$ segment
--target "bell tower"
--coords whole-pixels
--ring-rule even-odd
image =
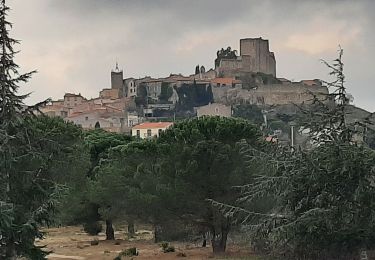
[[[113,89],[117,89],[122,90],[123,86],[123,70],[120,70],[118,66],[118,64],[116,61],[116,66],[114,70],[111,71],[111,88]]]

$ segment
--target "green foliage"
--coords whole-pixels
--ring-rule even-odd
[[[271,132],[271,133],[275,130],[282,130],[283,133],[289,133],[290,129],[290,125],[280,120],[274,120],[270,119],[269,121],[268,119],[268,128]]]
[[[366,137],[365,141],[370,148],[375,150],[375,130],[373,130],[369,129],[366,135]]]
[[[105,158],[106,154],[110,148],[130,142],[131,138],[130,136],[123,134],[109,132],[99,129],[86,132],[84,139],[86,145],[89,151],[91,159],[91,172],[99,163],[101,158]]]
[[[257,125],[261,125],[264,121],[261,109],[258,106],[249,104],[242,104],[238,105],[233,108],[234,111],[232,116],[242,118],[248,120],[253,123]]]
[[[5,205],[12,205],[13,212],[7,220],[11,220],[11,226],[1,231],[2,239],[2,243],[8,246],[13,243],[13,254],[36,257],[32,259],[42,259],[46,254],[41,252],[34,244],[34,237],[43,238],[43,234],[39,230],[38,226],[44,224],[50,224],[58,202],[65,190],[62,186],[55,183],[55,181],[65,179],[61,176],[62,172],[56,169],[62,168],[60,159],[67,158],[70,153],[75,150],[75,143],[81,138],[82,134],[81,129],[69,123],[65,123],[62,119],[42,117],[26,117],[18,124],[18,129],[22,129],[25,131],[15,132],[17,138],[11,141],[12,149],[12,157],[16,158],[16,162],[9,170],[9,190],[8,195],[9,203]]]
[[[175,250],[174,246],[169,245],[169,243],[167,242],[162,242],[161,245],[162,250],[164,253],[175,252]]]
[[[122,257],[133,256],[138,256],[138,252],[136,248],[134,247],[126,249],[125,249],[120,252],[118,258],[119,256],[121,260]]]
[[[167,103],[169,98],[172,96],[173,92],[172,86],[171,88],[169,85],[170,84],[166,82],[162,82],[161,88],[161,92],[159,96],[159,98],[160,102]]]
[[[117,196],[115,188],[112,193],[111,187],[103,185],[112,183],[115,185],[117,180],[109,173],[108,178],[97,173],[99,166],[108,159],[108,153],[111,148],[129,143],[132,137],[122,134],[107,132],[97,128],[96,130],[85,132],[84,139],[84,145],[81,146],[77,158],[81,158],[81,162],[72,161],[70,166],[80,170],[75,175],[76,182],[69,182],[69,191],[62,202],[60,218],[63,223],[70,224],[76,224],[83,223],[85,231],[91,234],[96,234],[102,230],[101,225],[97,222],[102,219],[106,220],[111,218],[108,207],[108,200],[113,196]]]
[[[243,155],[251,165],[255,162],[265,165],[268,172],[258,176],[253,184],[242,186],[243,200],[250,202],[257,201],[266,197],[273,197],[274,205],[268,210],[255,212],[245,208],[234,207],[218,203],[214,204],[226,212],[235,215],[248,224],[254,244],[263,245],[262,250],[268,250],[285,258],[296,259],[352,259],[357,258],[360,248],[375,249],[375,226],[373,220],[375,216],[375,204],[372,198],[375,191],[374,180],[375,152],[367,147],[357,145],[354,141],[354,137],[357,133],[354,127],[346,123],[346,110],[348,105],[344,83],[342,56],[340,49],[339,58],[335,60],[333,65],[327,64],[336,78],[333,83],[326,83],[334,89],[333,93],[328,95],[327,100],[334,100],[335,104],[324,102],[317,97],[313,97],[315,106],[310,110],[300,111],[306,116],[300,119],[304,127],[310,130],[311,139],[315,141],[315,146],[309,150],[297,150],[291,151],[286,148],[280,148],[265,153],[246,145],[242,148]]]
[[[154,186],[155,182],[153,173],[148,170],[155,168],[156,160],[151,159],[157,154],[154,143],[141,140],[138,140],[109,148],[104,159],[102,159],[95,172],[95,177],[90,180],[86,193],[87,197],[86,204],[97,205],[97,212],[100,216],[100,218],[106,220],[107,227],[106,231],[107,237],[109,239],[111,231],[108,227],[114,221],[120,218],[132,222],[135,218],[152,222],[149,218],[158,211],[157,206],[153,206],[153,197],[149,194],[155,190]]]
[[[90,235],[98,235],[103,229],[102,225],[99,222],[95,221],[90,221],[86,223],[84,223],[83,227],[85,232],[89,234]]]
[[[251,175],[246,174],[242,163],[238,160],[239,154],[238,142],[246,142],[255,145],[260,144],[260,134],[255,126],[244,120],[213,117],[188,120],[176,124],[171,128],[164,132],[158,140],[139,140],[116,146],[109,149],[105,160],[101,160],[96,172],[95,178],[90,182],[89,195],[89,201],[98,205],[100,214],[103,218],[114,219],[121,215],[126,219],[138,219],[155,224],[156,239],[160,239],[160,228],[165,227],[165,223],[173,221],[194,225],[204,230],[211,229],[216,232],[217,238],[223,236],[223,243],[225,243],[230,224],[229,219],[211,206],[205,199],[214,198],[234,202],[237,197],[233,193],[232,185],[240,185],[251,179]]]
[[[198,64],[195,68],[195,75],[201,74],[200,73],[200,67]]]
[[[147,105],[148,102],[147,101],[148,97],[147,88],[145,84],[140,84],[137,88],[137,95],[135,99],[135,102],[138,107],[142,105],[144,106]]]
[[[222,214],[208,203],[206,199],[222,200],[228,203],[236,203],[237,197],[232,187],[251,181],[251,174],[247,174],[239,157],[239,142],[244,142],[257,146],[262,144],[259,139],[260,134],[255,126],[244,120],[231,118],[209,117],[181,121],[162,133],[158,140],[164,157],[161,167],[162,174],[159,185],[165,190],[161,195],[161,206],[173,212],[182,219],[204,230],[210,230],[215,236],[214,252],[225,251],[226,240],[230,227],[230,216]]]
[[[211,102],[213,102],[213,97],[212,90],[211,86],[207,87],[206,88],[206,84],[197,84],[194,80],[194,84],[184,84],[180,87],[176,89],[179,99],[176,110],[181,111],[193,111],[194,107],[197,107],[209,104]]]
[[[178,122],[161,134],[159,141],[161,143],[167,142],[171,143],[176,142],[187,145],[196,143],[202,140],[220,141],[226,144],[233,144],[243,139],[245,139],[253,143],[257,142],[261,135],[256,126],[244,120],[232,118],[210,117],[204,117],[199,119],[195,118]]]

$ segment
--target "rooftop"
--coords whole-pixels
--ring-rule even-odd
[[[234,83],[238,83],[242,82],[240,80],[236,80],[232,78],[216,78],[210,81],[215,84],[216,83],[217,85],[217,83],[221,84],[225,84],[229,85]]]
[[[174,124],[172,123],[174,122],[147,122],[136,125],[132,128],[135,129],[148,129],[163,128],[167,128]]]

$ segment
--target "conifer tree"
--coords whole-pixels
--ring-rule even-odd
[[[259,249],[282,255],[283,259],[357,259],[360,250],[367,249],[373,250],[375,246],[375,226],[373,220],[375,216],[375,203],[372,198],[375,193],[374,179],[375,153],[360,142],[361,129],[358,123],[351,124],[347,122],[348,102],[345,85],[342,57],[343,51],[339,48],[339,57],[331,64],[323,61],[331,70],[330,74],[336,79],[325,84],[332,90],[325,100],[320,97],[313,96],[313,106],[309,109],[301,108],[304,115],[300,121],[303,127],[309,131],[310,137],[314,142],[313,148],[307,150],[297,149],[292,151],[287,147],[276,147],[274,151],[264,153],[249,146],[242,146],[243,155],[251,164],[258,163],[264,166],[264,170],[260,172],[254,183],[240,187],[243,196],[242,200],[249,203],[258,202],[271,197],[274,201],[271,207],[262,211],[254,212],[248,209],[231,206],[216,202],[214,204],[223,210],[227,215],[236,216],[244,222],[251,230],[250,234],[253,244]]]
[[[35,238],[42,238],[42,234],[39,230],[38,225],[48,220],[48,214],[54,203],[52,199],[55,189],[54,183],[43,177],[48,164],[48,158],[51,154],[43,153],[43,149],[40,145],[41,140],[36,140],[37,133],[30,116],[43,102],[31,107],[24,105],[24,101],[28,94],[24,95],[18,94],[19,85],[28,81],[35,71],[23,74],[18,73],[19,67],[14,61],[14,57],[17,52],[13,47],[20,42],[10,37],[9,32],[12,26],[7,20],[8,7],[5,0],[1,0],[0,5],[0,259],[14,259],[20,255],[32,259],[44,259],[46,254],[38,247],[34,245]],[[44,140],[46,147],[48,141]]]

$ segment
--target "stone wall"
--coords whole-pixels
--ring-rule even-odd
[[[111,71],[111,88],[114,89],[122,89],[123,87],[123,71]]]
[[[239,56],[238,59],[223,59],[221,60],[218,68],[217,69],[217,75],[220,77],[232,77],[242,70],[243,62],[242,64],[242,60]]]
[[[273,52],[270,52],[269,47],[269,41],[261,38],[247,38],[240,40],[240,56],[236,59],[222,59],[217,69],[218,75],[226,77],[235,76],[241,72],[251,72],[255,73],[260,72],[266,74],[270,74],[276,77],[276,60]]]
[[[292,83],[288,85],[285,84],[261,85],[254,89],[248,90],[237,87],[233,88],[229,87],[213,87],[212,90],[215,103],[216,102],[232,105],[245,102],[250,104],[261,105],[279,105],[295,103],[295,104],[310,103],[312,98],[311,92],[323,98],[324,94],[328,94],[328,89],[325,87],[309,87],[303,84],[297,83]]]
[[[269,51],[269,44],[268,40],[265,40],[261,38],[249,38],[245,39],[240,39],[240,55],[242,58],[242,70],[249,72],[261,72],[267,74],[271,74],[276,77],[276,61],[274,55],[274,53]]]
[[[231,106],[227,106],[222,104],[216,103],[211,103],[207,105],[199,107],[196,108],[197,116],[197,117],[208,116],[212,116],[231,117],[232,115],[232,111]]]
[[[99,92],[99,96],[100,98],[109,99],[117,99],[119,98],[119,94],[120,90],[118,89],[103,89],[103,90]]]

